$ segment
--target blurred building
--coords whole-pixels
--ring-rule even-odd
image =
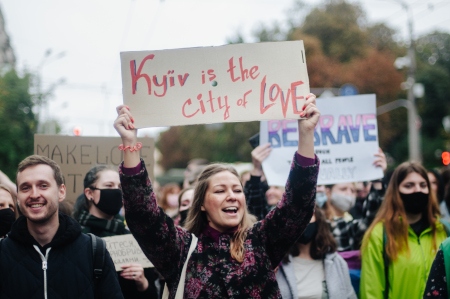
[[[5,68],[14,68],[15,66],[16,60],[13,49],[11,46],[9,37],[5,29],[5,23],[3,15],[0,8],[0,70],[1,70]]]

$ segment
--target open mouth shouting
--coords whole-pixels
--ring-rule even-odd
[[[236,215],[238,211],[238,208],[236,207],[229,207],[222,209],[222,211],[229,215]]]

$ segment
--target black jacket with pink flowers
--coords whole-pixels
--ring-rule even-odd
[[[312,217],[319,164],[317,157],[314,165],[305,167],[299,165],[294,157],[283,198],[267,216],[249,229],[244,245],[245,249],[244,261],[240,263],[232,258],[230,252],[230,234],[221,234],[218,238],[206,230],[198,236],[198,245],[188,262],[184,293],[184,298],[259,298],[264,299],[281,298],[274,271],[286,253],[302,233]],[[124,175],[122,164],[119,170],[123,192],[126,220],[131,231],[146,255],[164,277],[170,292],[169,298],[174,298],[184,263],[186,259],[191,240],[191,233],[180,227],[174,225],[173,221],[157,205],[155,196],[143,161],[141,161],[140,172],[134,175]]]

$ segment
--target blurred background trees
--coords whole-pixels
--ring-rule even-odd
[[[13,69],[0,76],[0,135],[3,139],[0,143],[0,168],[10,179],[14,181],[18,163],[27,156],[33,153],[34,135],[37,129],[37,120],[33,110],[34,104],[32,96],[29,92],[30,82],[30,75],[26,74],[21,78]]]
[[[406,91],[401,89],[401,83],[406,80],[406,70],[397,70],[393,65],[397,57],[406,56],[408,44],[398,39],[397,32],[383,23],[369,24],[361,7],[357,4],[342,0],[330,0],[309,9],[302,1],[296,1],[286,18],[284,25],[279,22],[270,25],[262,24],[254,32],[251,38],[246,39],[239,33],[228,39],[228,43],[262,42],[271,41],[304,40],[309,78],[311,88],[338,88],[347,82],[355,85],[361,94],[375,93],[377,97],[377,107],[399,99],[406,99]],[[426,167],[437,167],[442,166],[440,155],[441,151],[450,149],[450,134],[445,131],[441,121],[443,117],[450,114],[450,98],[448,86],[450,86],[450,34],[441,32],[433,32],[416,38],[416,55],[417,61],[416,82],[424,84],[425,96],[416,100],[419,115],[421,119],[421,128],[423,163]],[[161,152],[171,152],[171,154],[163,156],[161,161],[163,168],[184,167],[190,158],[203,157],[213,161],[250,161],[251,148],[247,139],[259,131],[258,123],[238,124],[223,124],[215,129],[209,129],[205,126],[174,127],[162,133],[157,145]],[[382,149],[393,158],[391,168],[408,159],[407,111],[402,107],[378,116],[379,140]]]

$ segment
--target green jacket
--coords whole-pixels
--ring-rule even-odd
[[[433,241],[430,227],[424,230],[419,238],[409,226],[408,231],[408,242],[410,254],[405,251],[399,254],[397,260],[389,264],[389,281],[390,285],[389,298],[402,299],[402,298],[409,299],[422,298],[431,266],[439,246],[447,237],[444,227],[440,222],[437,222],[436,243],[436,249],[433,249]],[[374,228],[370,236],[367,247],[362,250],[362,265],[361,274],[360,299],[384,299],[385,279],[383,256],[383,223],[378,223]]]

